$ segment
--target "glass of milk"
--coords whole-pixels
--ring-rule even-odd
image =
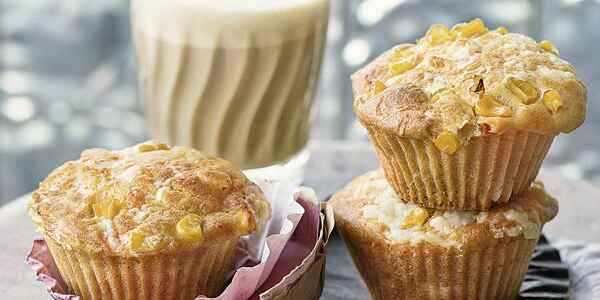
[[[311,110],[320,68],[329,16],[329,0],[218,0],[131,0],[132,28],[137,57],[140,92],[145,103],[148,122],[152,137],[166,141],[174,145],[187,145],[224,158],[245,169],[248,173],[278,178],[287,177],[297,181],[301,180],[303,168],[308,158],[307,144],[311,120]]]

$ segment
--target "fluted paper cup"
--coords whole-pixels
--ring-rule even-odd
[[[341,223],[338,228],[347,246],[355,264],[366,284],[373,298],[378,300],[401,299],[514,299],[518,295],[519,289],[528,267],[537,239],[507,239],[481,247],[476,246],[461,248],[453,247],[447,248],[423,242],[414,245],[409,243],[397,244],[386,243],[384,239],[374,239],[361,235],[360,230],[355,230]]]
[[[464,210],[485,211],[497,204],[508,202],[512,194],[517,194],[528,188],[536,176],[555,136],[551,135],[541,135],[524,131],[510,130],[500,135],[492,135],[472,138],[469,142],[462,146],[453,154],[447,154],[439,150],[431,141],[399,137],[367,126],[370,135],[387,178],[401,200],[430,208],[450,210]]]
[[[214,296],[219,294],[226,282],[226,276],[234,269],[236,260],[235,254],[238,239],[229,240],[207,247],[201,247],[195,250],[167,255],[155,255],[135,257],[113,257],[100,254],[94,254],[75,249],[67,249],[49,237],[45,236],[47,244],[65,283],[71,288],[73,293],[90,300],[99,299],[144,299],[189,300],[200,294]]]

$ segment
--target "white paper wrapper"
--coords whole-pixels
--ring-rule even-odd
[[[304,214],[304,209],[296,200],[298,192],[308,189],[302,187],[298,188],[288,181],[277,181],[261,178],[249,178],[260,187],[271,206],[272,212],[272,216],[260,232],[249,236],[243,237],[241,243],[243,248],[247,253],[247,257],[241,257],[238,266],[241,266],[251,262],[265,261],[270,254],[270,250],[267,246],[266,241],[267,237],[278,234],[289,235],[293,232],[299,220],[294,219],[300,217]],[[309,195],[304,195],[307,200],[318,202],[312,189],[309,189]],[[293,216],[293,219],[287,219]]]

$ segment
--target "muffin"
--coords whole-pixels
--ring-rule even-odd
[[[541,183],[534,183],[526,190],[504,205],[496,207],[489,212],[445,211],[422,208],[414,204],[400,201],[380,170],[358,177],[341,191],[334,195],[330,203],[334,210],[336,226],[347,246],[355,264],[374,299],[514,299],[517,295],[539,236],[542,225],[550,220],[556,215],[558,208],[556,200],[546,194]]]
[[[270,216],[270,207],[261,190],[227,161],[184,147],[171,147],[158,142],[150,141],[119,151],[96,149],[84,151],[79,160],[68,162],[53,171],[33,194],[28,205],[28,212],[47,243],[63,279],[71,291],[86,300],[97,299],[193,299],[198,295],[215,296],[220,293],[236,263],[236,249],[241,236],[257,232]]]
[[[495,204],[507,202],[512,194],[526,190],[535,178],[554,137],[560,133],[569,133],[583,123],[586,110],[586,88],[578,79],[572,66],[560,58],[555,47],[548,41],[537,42],[521,34],[508,33],[506,29],[488,30],[481,20],[477,19],[449,29],[442,25],[433,25],[424,36],[414,44],[401,44],[386,52],[352,76],[355,112],[374,144],[386,176],[402,200],[430,208],[458,210],[487,210]]]

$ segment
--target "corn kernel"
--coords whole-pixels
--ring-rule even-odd
[[[138,230],[130,232],[130,247],[132,251],[139,252],[147,252],[159,250],[165,248],[167,244],[165,240],[162,239],[158,236],[149,236],[145,233]]]
[[[491,134],[489,133],[497,134],[501,134],[505,132],[509,127],[510,129],[510,119],[504,118],[491,117],[489,118],[485,118],[481,123],[483,126],[483,130],[485,134]]]
[[[148,141],[148,142],[141,144],[137,145],[137,150],[140,152],[147,152],[159,150],[170,150],[170,148],[167,144],[163,143],[160,143],[156,141]]]
[[[157,146],[153,144],[139,144],[137,148],[139,152],[148,152],[157,150]]]
[[[523,80],[521,80],[511,77],[510,76],[506,82],[506,87],[514,94],[518,97],[521,102],[528,105],[534,103],[539,97],[539,93],[538,89],[528,82]]]
[[[176,225],[176,231],[179,238],[190,241],[197,242],[202,240],[203,236],[202,222],[202,218],[195,214],[188,214],[179,221]]]
[[[428,212],[425,209],[421,208],[412,209],[409,213],[404,219],[401,226],[404,229],[419,226],[424,224],[429,216]]]
[[[97,217],[102,217],[110,219],[114,218],[118,213],[121,207],[121,202],[113,198],[110,199],[94,203],[93,206],[94,215]]]
[[[157,149],[160,150],[170,150],[170,148],[167,144],[163,143],[159,143],[158,145],[157,143]]]
[[[549,90],[544,93],[543,98],[543,102],[546,107],[552,112],[557,112],[562,106],[562,100],[560,94],[555,90]]]
[[[449,131],[445,131],[438,135],[437,137],[434,141],[435,146],[441,151],[448,154],[453,154],[458,149],[459,145],[459,141],[457,135]]]
[[[373,82],[369,90],[369,96],[372,97],[380,93],[386,89],[387,87],[384,83],[378,80],[374,82]]]
[[[243,234],[247,234],[251,231],[250,216],[247,212],[243,210],[239,210],[239,211],[235,213],[234,218],[235,221],[239,232]]]
[[[449,30],[446,26],[439,24],[435,24],[430,27],[426,34],[424,39],[430,46],[434,46],[449,42],[455,40],[455,34]]]
[[[460,37],[469,38],[477,36],[484,34],[488,32],[488,28],[485,26],[484,22],[480,19],[475,19],[466,23],[458,24],[453,27],[452,31],[456,32]]]
[[[489,117],[508,117],[512,116],[512,108],[507,106],[503,104],[497,100],[492,96],[486,95],[479,99],[475,106],[475,112],[477,115]]]
[[[414,50],[410,47],[399,47],[394,50],[391,56],[391,59],[394,61],[398,60],[403,59],[410,56],[414,54]]]
[[[497,28],[496,31],[501,34],[504,35],[508,33],[509,32],[507,28],[503,26],[501,26]]]
[[[399,75],[405,72],[410,70],[415,67],[415,61],[410,59],[402,60],[403,61],[392,62],[389,66],[388,76],[394,76]]]
[[[542,50],[553,53],[553,54],[558,55],[559,55],[559,53],[557,49],[551,42],[546,40],[543,40],[539,42],[539,46]]]
[[[463,228],[457,228],[449,235],[449,239],[454,240],[461,240],[465,233]]]
[[[132,250],[136,251],[141,249],[143,245],[146,235],[142,233],[137,231],[133,231],[130,235],[130,246]]]

